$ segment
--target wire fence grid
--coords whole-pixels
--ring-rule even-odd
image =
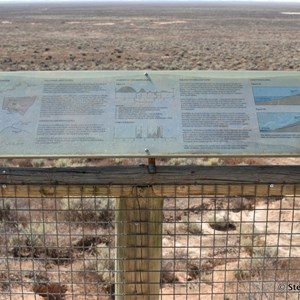
[[[119,197],[92,195],[71,196],[66,193],[65,197],[55,194],[40,196],[32,195],[28,186],[28,197],[17,196],[17,184],[15,196],[0,195],[0,299],[49,299],[53,300],[66,299],[198,299],[299,299],[300,279],[300,197],[293,194],[282,196],[273,196],[270,191],[264,196],[251,196],[247,195],[231,196],[230,193],[222,195],[216,192],[219,186],[211,185],[211,195],[187,195],[183,197],[176,194],[177,186],[174,185],[174,197],[160,197],[163,201],[163,206],[156,212],[162,219],[150,219],[151,202],[159,201],[157,197],[145,197],[143,205],[139,205],[140,196],[124,194]],[[148,272],[159,272],[157,282],[150,282],[154,285],[159,285],[159,293],[151,289],[142,297],[138,295],[126,295],[116,286],[125,284],[117,272],[125,272],[115,267],[123,258],[117,255],[119,245],[116,240],[131,238],[126,247],[142,252],[140,256],[135,258],[136,270],[132,274],[132,285],[139,285],[147,270],[141,271],[141,264],[148,263],[149,267],[156,260],[145,262],[142,253],[147,247],[141,241],[151,235],[161,240],[161,245],[149,247],[160,247],[161,255],[157,269],[149,268]],[[132,212],[140,216],[137,220],[132,219],[129,224],[120,219],[120,214]],[[127,226],[138,227],[140,231],[132,231],[132,237],[125,236],[121,229]],[[123,212],[119,203],[126,200],[129,205],[128,211]],[[154,224],[159,231],[151,232]]]

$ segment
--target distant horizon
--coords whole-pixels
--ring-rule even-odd
[[[129,3],[151,3],[155,2],[164,3],[193,3],[214,2],[235,2],[262,3],[279,3],[286,4],[291,3],[300,4],[300,0],[86,0],[88,1],[80,0],[0,0],[0,3],[48,3],[71,2],[103,2],[110,3],[108,2]]]

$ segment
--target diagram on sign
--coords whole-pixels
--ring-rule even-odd
[[[258,118],[259,126],[261,132],[300,132],[300,112],[295,113],[289,112],[284,113],[276,112],[258,112],[257,114]]]
[[[300,105],[300,87],[278,87],[264,86],[261,86],[257,87],[253,87],[253,93],[256,105]]]
[[[126,124],[126,126],[115,126],[114,133],[114,139],[120,140],[130,140],[135,141],[142,140],[146,140],[150,139],[155,140],[173,140],[174,138],[171,134],[171,132],[166,131],[162,126],[158,125],[144,125],[146,126],[131,124]]]
[[[142,87],[139,88],[125,85],[117,89],[116,90],[116,99],[121,100],[132,100],[136,102],[140,102],[144,103],[146,102],[150,103],[155,101],[158,100],[170,100],[174,99],[174,89],[167,91],[169,90],[156,90],[152,88]]]

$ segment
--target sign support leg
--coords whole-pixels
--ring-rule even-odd
[[[151,187],[133,187],[132,194],[128,196],[119,197],[116,204],[116,255],[115,300],[127,299],[125,300],[155,300],[159,300],[162,250],[162,230],[163,208],[163,198],[154,195]]]

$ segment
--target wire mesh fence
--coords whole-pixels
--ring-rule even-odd
[[[39,196],[33,190],[45,191],[43,187],[22,186],[22,197],[18,193],[19,185],[10,185],[10,193],[6,193],[7,186],[2,186],[0,197],[0,299],[181,299],[299,299],[300,257],[300,199],[297,195],[297,184],[289,184],[289,194],[274,195],[271,185],[252,185],[253,195],[248,194],[246,185],[239,185],[240,194],[232,196],[230,185],[197,185],[198,195],[194,192],[195,185],[185,185],[185,196],[178,194],[179,185],[172,185],[172,196],[165,196],[163,185],[147,187],[131,187],[134,191],[128,194],[126,185],[119,186],[119,197],[111,195],[112,185],[102,186],[102,190],[107,189],[107,196],[98,194],[97,186],[78,186],[79,195],[67,192],[73,187],[64,185],[64,197],[56,185],[48,186],[49,193],[42,192]],[[262,196],[255,192],[263,188],[265,192]],[[152,191],[148,194],[140,193],[140,189]],[[90,192],[88,196],[83,192],[87,188]]]

